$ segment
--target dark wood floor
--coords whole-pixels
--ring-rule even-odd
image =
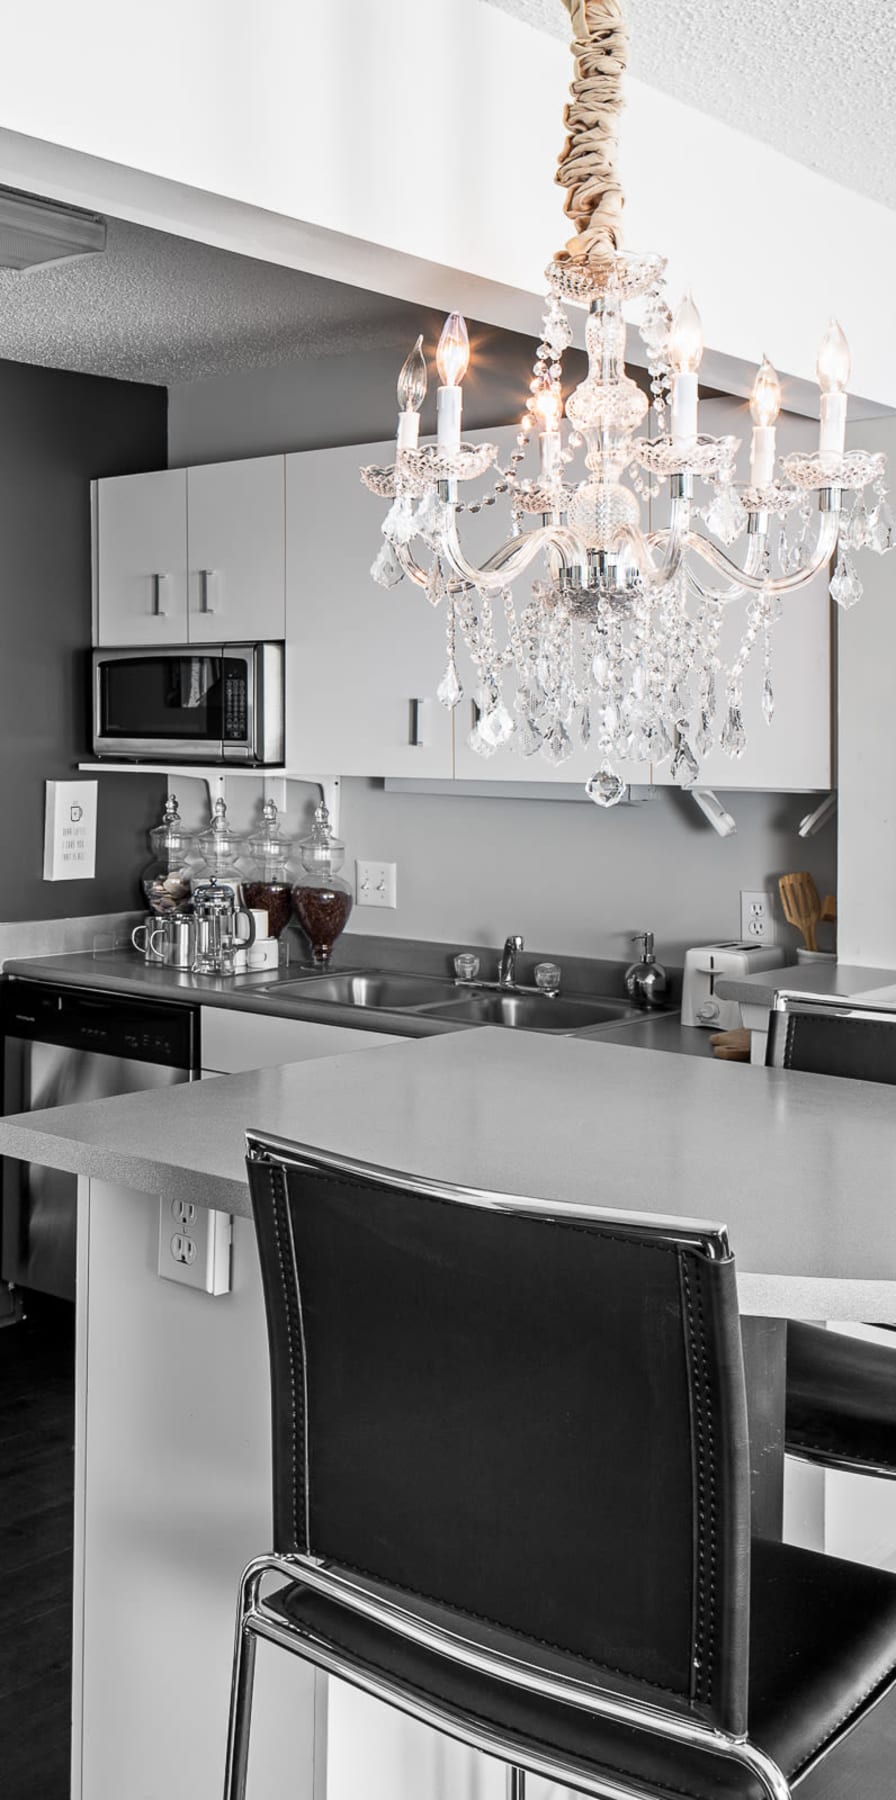
[[[74,1307],[37,1297],[29,1301],[25,1321],[0,1329],[0,1788],[4,1800],[70,1800],[70,1734],[74,1387]]]

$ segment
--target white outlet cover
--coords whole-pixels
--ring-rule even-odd
[[[230,1215],[183,1200],[160,1197],[158,1276],[216,1296],[229,1293],[231,1289],[231,1267],[232,1220]]]

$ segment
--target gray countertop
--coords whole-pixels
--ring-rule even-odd
[[[314,1002],[312,994],[277,993],[277,983],[293,982],[315,971],[293,965],[281,972],[266,971],[230,978],[196,975],[145,962],[135,953],[123,949],[6,959],[5,974],[97,990],[337,1024],[363,1030],[417,1038],[483,1029],[477,1025],[420,1017],[413,1014]],[[650,1014],[599,1033],[602,1041],[699,1056],[711,1057],[707,1031],[681,1026],[678,1009],[667,1013]]]
[[[882,1003],[896,999],[896,970],[829,962],[794,964],[749,975],[720,977],[715,985],[721,997],[743,1004],[772,1007],[777,990],[819,996],[874,997]]]
[[[896,1208],[893,1204],[896,1109],[891,1091],[878,1085],[722,1064],[708,1057],[648,1055],[621,1044],[486,1028],[420,1042],[384,1045],[372,1050],[0,1121],[0,1152],[170,1198],[181,1197],[247,1214],[243,1134],[248,1127],[448,1181],[630,1211],[727,1224],[737,1259],[742,1310],[768,1315],[896,1321]]]

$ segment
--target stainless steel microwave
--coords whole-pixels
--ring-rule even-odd
[[[285,745],[285,647],[282,641],[210,645],[100,649],[93,652],[93,748],[100,758],[154,762],[174,761],[252,765],[283,765]]]

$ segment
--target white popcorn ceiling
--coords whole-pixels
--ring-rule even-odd
[[[0,269],[0,358],[163,385],[340,352],[401,346],[402,356],[419,329],[420,307],[321,278],[110,218],[106,252],[20,273]]]
[[[723,121],[853,190],[896,209],[896,110],[892,99],[896,73],[896,8],[892,0],[745,0],[625,0],[630,34],[630,71],[639,80]],[[562,0],[484,0],[534,27],[569,41],[571,21]],[[745,232],[762,229],[760,212],[755,221],[745,220]],[[683,179],[694,181],[694,171],[683,170]]]

